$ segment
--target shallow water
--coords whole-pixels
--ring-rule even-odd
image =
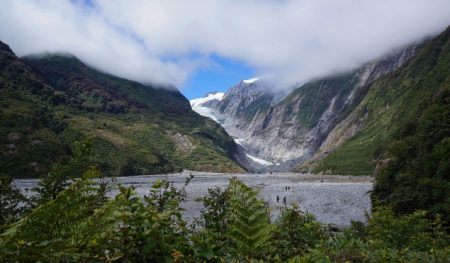
[[[369,193],[372,189],[372,182],[352,180],[336,181],[331,180],[304,180],[300,174],[223,174],[201,173],[195,172],[194,177],[186,188],[187,194],[187,199],[182,205],[185,210],[185,216],[190,220],[199,216],[203,207],[200,198],[206,195],[208,189],[218,187],[224,188],[228,185],[230,177],[235,176],[249,186],[259,189],[260,195],[271,207],[271,215],[273,219],[278,217],[280,210],[284,206],[283,199],[286,198],[286,204],[297,203],[303,211],[313,214],[318,221],[343,226],[348,226],[352,220],[366,222],[365,214],[371,212],[371,205]],[[169,175],[155,175],[124,177],[118,177],[116,182],[126,186],[134,186],[137,193],[141,196],[148,194],[151,184],[158,179],[165,179],[171,182],[177,187],[182,187],[189,172]],[[37,181],[32,179],[18,179],[14,181],[17,187],[25,191],[35,186]],[[112,190],[111,197],[118,191]]]

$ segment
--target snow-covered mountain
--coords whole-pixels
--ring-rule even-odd
[[[209,93],[203,97],[191,100],[190,102],[192,109],[198,113],[203,116],[208,117],[217,122],[223,126],[227,126],[231,130],[233,135],[232,135],[237,145],[243,146],[242,143],[243,139],[238,136],[240,136],[239,129],[233,129],[233,118],[228,118],[227,114],[224,114],[217,110],[220,107],[218,106],[226,95],[228,99],[233,96],[230,94],[230,90],[226,94],[222,92],[213,92]],[[262,159],[245,152],[244,146],[242,149],[245,153],[246,160],[250,165],[248,169],[256,171],[265,171],[269,167],[276,165],[274,162]],[[253,78],[248,80],[243,80],[234,88],[239,89],[247,87],[246,91],[250,93],[257,91],[252,91],[252,86],[258,88],[255,84],[260,78]],[[262,90],[257,93],[262,94]]]
[[[361,127],[350,127],[341,134],[337,141],[329,138],[333,133],[334,128],[349,115],[352,110],[360,103],[374,81],[400,67],[416,53],[416,47],[412,46],[365,65],[353,71],[312,81],[297,88],[288,94],[282,96],[271,91],[270,84],[259,78],[244,80],[229,89],[225,94],[219,93],[209,94],[203,98],[197,99],[191,101],[192,108],[200,114],[211,118],[223,126],[228,133],[241,145],[250,159],[275,171],[284,171],[291,170],[314,157],[316,153],[326,154],[357,133]]]

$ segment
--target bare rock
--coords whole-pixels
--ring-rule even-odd
[[[176,150],[178,153],[187,155],[190,154],[195,147],[195,146],[191,141],[188,135],[183,135],[180,133],[176,133],[170,137],[175,144],[176,148]]]

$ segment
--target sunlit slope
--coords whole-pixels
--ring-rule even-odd
[[[231,137],[216,123],[192,111],[188,100],[174,88],[158,87],[142,84],[102,73],[87,66],[75,57],[68,55],[51,55],[27,57],[22,59],[17,58],[7,45],[2,43],[0,51],[0,71],[1,109],[0,144],[2,149],[0,164],[2,171],[16,177],[32,177],[46,172],[51,164],[70,155],[73,142],[88,137],[94,137],[93,155],[90,163],[99,166],[106,174],[119,175],[160,173],[178,171],[185,169],[230,172],[243,171],[232,159],[237,147]]]
[[[439,100],[450,87],[450,28],[423,46],[415,57],[398,70],[374,82],[370,88],[368,93],[357,108],[341,123],[344,125],[338,125],[335,131],[349,129],[357,122],[362,122],[363,128],[352,138],[313,166],[315,172],[321,172],[337,174],[371,174],[385,151],[399,131],[434,104],[433,102]]]

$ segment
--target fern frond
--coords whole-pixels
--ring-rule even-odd
[[[264,249],[268,244],[273,228],[272,224],[270,222],[270,217],[268,208],[264,202],[258,198],[258,192],[247,186],[235,178],[230,180],[230,225],[228,236],[233,242],[238,253],[250,257],[256,257],[261,254]]]

